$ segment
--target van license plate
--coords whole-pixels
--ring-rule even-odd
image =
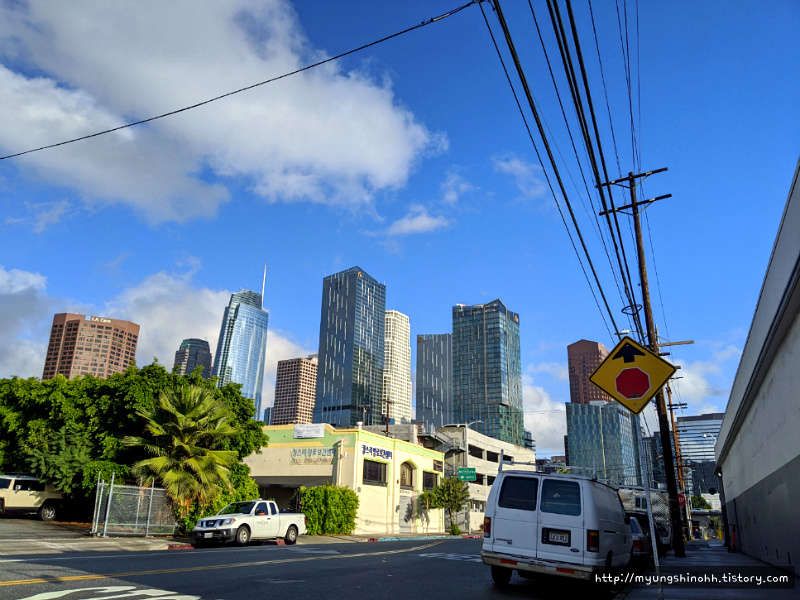
[[[213,537],[213,533],[208,532],[204,534],[204,538],[211,538]]]
[[[567,546],[571,546],[570,537],[570,531],[566,530],[557,530],[546,528],[543,531],[543,538],[544,543]]]

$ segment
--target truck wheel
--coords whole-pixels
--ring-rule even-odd
[[[491,575],[494,582],[498,587],[505,587],[509,585],[511,579],[512,573],[511,569],[495,566],[491,566]]]
[[[41,520],[46,521],[51,521],[55,518],[56,514],[56,510],[54,506],[50,505],[45,505],[39,508],[38,514]]]
[[[288,529],[286,535],[284,539],[286,544],[291,545],[296,544],[297,540],[298,532],[296,527],[292,525]]]
[[[240,526],[236,533],[235,542],[237,545],[242,546],[246,545],[250,539],[250,533],[249,529],[245,526]]]

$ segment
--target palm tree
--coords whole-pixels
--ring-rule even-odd
[[[149,437],[126,436],[123,440],[123,445],[140,447],[153,457],[136,462],[131,471],[147,486],[155,480],[163,485],[167,494],[183,515],[187,513],[196,501],[201,507],[211,504],[221,488],[230,489],[228,470],[238,459],[236,451],[219,449],[227,438],[237,435],[240,431],[228,423],[231,416],[228,410],[215,395],[213,390],[193,385],[187,385],[175,390],[165,390],[160,393],[156,408],[136,411],[146,422],[145,430]]]

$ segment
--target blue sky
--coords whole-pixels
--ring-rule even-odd
[[[76,312],[133,320],[141,325],[138,364],[157,358],[169,368],[181,339],[201,336],[215,348],[223,309],[237,288],[261,289],[263,263],[268,263],[265,305],[271,315],[264,397],[272,402],[275,362],[317,350],[322,277],[357,264],[387,285],[387,307],[410,315],[412,334],[450,332],[452,305],[500,300],[520,314],[526,419],[542,456],[563,453],[564,403],[569,400],[565,346],[584,338],[614,346],[616,339],[595,303],[534,151],[477,4],[447,18],[331,63],[181,114],[85,141],[0,161],[0,376],[40,376],[53,313]],[[668,2],[629,4],[631,109],[616,4],[592,3],[606,92],[602,86],[588,3],[575,2],[574,9],[611,178],[668,166],[669,171],[647,179],[639,198],[673,194],[645,211],[645,241],[655,315],[662,338],[696,342],[673,348],[670,359],[682,367],[674,388],[688,415],[725,409],[800,149],[800,79],[800,4],[779,2]],[[0,12],[0,152],[4,156],[157,115],[275,77],[406,29],[462,5],[440,0],[402,2],[236,1],[222,3],[172,2],[7,3]],[[583,232],[619,328],[627,327],[608,261],[589,217],[591,212],[527,3],[501,3],[538,105],[545,120]],[[549,52],[556,52],[547,8],[537,0],[534,7]],[[628,217],[621,217],[627,253],[634,256]],[[482,4],[496,37],[498,20],[487,3]],[[638,155],[631,151],[631,111]]]

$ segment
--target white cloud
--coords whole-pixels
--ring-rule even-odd
[[[416,205],[410,207],[409,213],[404,217],[392,223],[386,231],[386,234],[390,236],[402,236],[411,234],[424,233],[430,232],[447,226],[450,223],[442,216],[431,216],[424,207]]]
[[[555,401],[544,388],[535,385],[532,376],[525,374],[523,378],[523,397],[525,429],[531,431],[536,442],[537,454],[543,456],[560,455],[564,453],[564,436],[566,432],[566,410],[563,402]]]
[[[40,177],[77,189],[87,203],[122,203],[135,207],[154,222],[212,216],[229,197],[227,190],[197,175],[207,169],[220,176],[246,176],[255,192],[272,202],[306,201],[344,206],[355,210],[372,204],[376,191],[404,186],[413,165],[420,157],[447,149],[446,136],[430,132],[396,101],[386,75],[375,77],[356,71],[346,72],[334,62],[196,109],[112,134],[14,159]],[[6,66],[0,69],[0,147],[6,154],[69,139],[183,107],[293,70],[328,57],[308,42],[290,5],[282,0],[256,1],[147,3],[147,10],[133,0],[98,4],[87,0],[67,4],[13,3],[0,8],[0,42],[5,45]]]
[[[510,156],[495,157],[493,160],[495,171],[504,174],[511,176],[521,195],[519,200],[525,201],[544,197],[548,191],[544,181],[541,167],[528,162],[518,157],[509,155]]]
[[[545,363],[531,364],[527,367],[526,372],[535,374],[536,373],[545,373],[560,381],[568,381],[568,367],[566,363],[547,362]]]
[[[7,270],[0,265],[0,339],[4,340],[0,346],[0,377],[18,376],[23,377],[41,376],[44,364],[44,360],[52,315],[47,312],[52,308],[45,294],[46,278],[40,274],[13,269]]]
[[[462,196],[476,189],[471,183],[456,173],[451,172],[447,176],[445,180],[441,185],[441,189],[443,196],[443,200],[446,204],[455,205]]]

